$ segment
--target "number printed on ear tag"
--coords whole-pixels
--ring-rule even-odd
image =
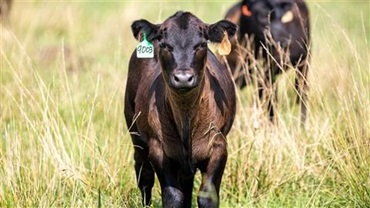
[[[137,58],[153,58],[154,56],[154,47],[152,43],[147,40],[145,32],[144,34],[143,41],[139,43],[136,49]]]

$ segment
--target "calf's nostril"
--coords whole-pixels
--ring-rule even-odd
[[[174,76],[174,80],[177,82],[179,82],[180,81],[178,77],[176,76]]]
[[[190,76],[189,80],[188,78],[188,82],[191,82],[193,80],[193,76]]]

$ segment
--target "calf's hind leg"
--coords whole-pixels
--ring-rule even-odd
[[[139,189],[140,189],[142,197],[142,202],[143,206],[150,206],[151,202],[151,191],[154,184],[154,171],[148,157],[149,152],[147,143],[141,141],[139,137],[135,135],[133,135],[134,153],[135,167],[136,177]]]
[[[183,208],[191,208],[192,202],[192,193],[194,180],[194,176],[189,176],[191,177],[185,176],[188,178],[181,179],[180,184],[181,182],[181,187],[183,191],[184,197],[184,201]]]

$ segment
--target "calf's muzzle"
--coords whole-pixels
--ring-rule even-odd
[[[187,70],[179,70],[174,72],[170,79],[171,85],[174,87],[172,88],[181,89],[190,89],[195,87],[197,82],[196,83],[196,78],[195,74],[191,71]]]

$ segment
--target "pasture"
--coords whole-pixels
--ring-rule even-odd
[[[0,43],[0,207],[141,207],[141,196],[136,184],[133,163],[133,148],[123,114],[124,95],[129,58],[137,43],[130,30],[131,21],[142,18],[159,23],[178,10],[190,11],[208,23],[214,23],[222,18],[227,10],[236,1],[94,1],[90,0],[68,1],[32,1],[14,1],[8,23],[1,24]],[[270,124],[263,110],[254,106],[255,90],[253,86],[238,92],[238,110],[236,119],[228,138],[229,157],[221,185],[220,197],[221,207],[370,207],[370,4],[366,0],[346,1],[321,1],[308,1],[311,16],[312,58],[309,74],[308,117],[305,130],[299,127],[299,105],[295,104],[294,74],[291,70],[279,77],[279,87],[277,112],[278,124],[274,126]],[[153,191],[153,207],[161,207],[160,186],[157,181]],[[199,189],[199,172],[195,182],[195,189]],[[197,201],[193,198],[194,207]]]

